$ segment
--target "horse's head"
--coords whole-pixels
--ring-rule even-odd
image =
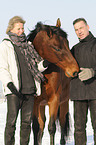
[[[28,38],[28,41],[31,41],[36,49],[42,58],[49,60],[48,61],[53,63],[64,70],[66,76],[69,77],[73,77],[78,73],[79,69],[79,68],[76,61],[72,55],[69,49],[67,37],[67,34],[59,27],[54,26],[44,25],[41,23],[37,23],[37,24],[34,30],[30,32],[30,33],[27,38]]]

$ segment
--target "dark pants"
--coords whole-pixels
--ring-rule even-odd
[[[15,144],[15,140],[14,135],[15,137],[16,123],[19,111],[20,110],[21,119],[20,130],[20,145],[28,145],[30,137],[31,127],[32,114],[33,110],[34,98],[34,96],[30,95],[26,95],[27,100],[22,100],[16,96],[14,95],[8,95],[7,98],[7,117],[5,131],[5,145],[13,145]]]
[[[87,121],[88,109],[89,108],[91,116],[91,120],[94,133],[94,145],[96,145],[96,100],[86,100],[82,101],[74,101],[74,122],[75,130],[74,134],[75,140],[75,145],[86,145],[87,140],[86,133],[86,125]]]

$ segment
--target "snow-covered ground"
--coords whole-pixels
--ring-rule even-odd
[[[5,100],[5,103],[3,99],[0,99],[0,145],[4,145],[4,132],[6,120],[7,104]],[[70,101],[69,104],[69,109],[71,116],[72,125],[70,135],[69,137],[66,145],[74,145],[74,126],[73,111],[73,102]],[[93,138],[93,131],[91,125],[90,116],[90,112],[88,112],[88,116],[87,131],[87,145],[94,145]],[[44,137],[43,135],[42,145],[50,145],[50,140],[48,130],[48,120],[49,122],[48,118],[49,120],[48,115],[49,117],[48,113],[49,113],[48,107],[47,105],[46,110],[47,119],[44,131]],[[19,139],[20,123],[20,116],[19,114],[17,121],[16,131],[15,138],[15,145],[20,145],[19,143]],[[60,145],[59,140],[60,142],[60,132],[58,131],[56,131],[55,140],[55,145]],[[33,145],[33,133],[31,133],[30,140],[30,141],[29,145]]]

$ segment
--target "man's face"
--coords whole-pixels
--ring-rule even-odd
[[[82,21],[78,22],[75,24],[74,25],[75,32],[78,38],[81,40],[88,36],[89,34],[89,26],[87,25]]]

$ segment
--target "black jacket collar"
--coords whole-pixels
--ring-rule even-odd
[[[89,35],[83,39],[78,41],[82,42],[81,43],[89,41],[91,38],[92,40],[94,36],[93,35],[89,30]]]

